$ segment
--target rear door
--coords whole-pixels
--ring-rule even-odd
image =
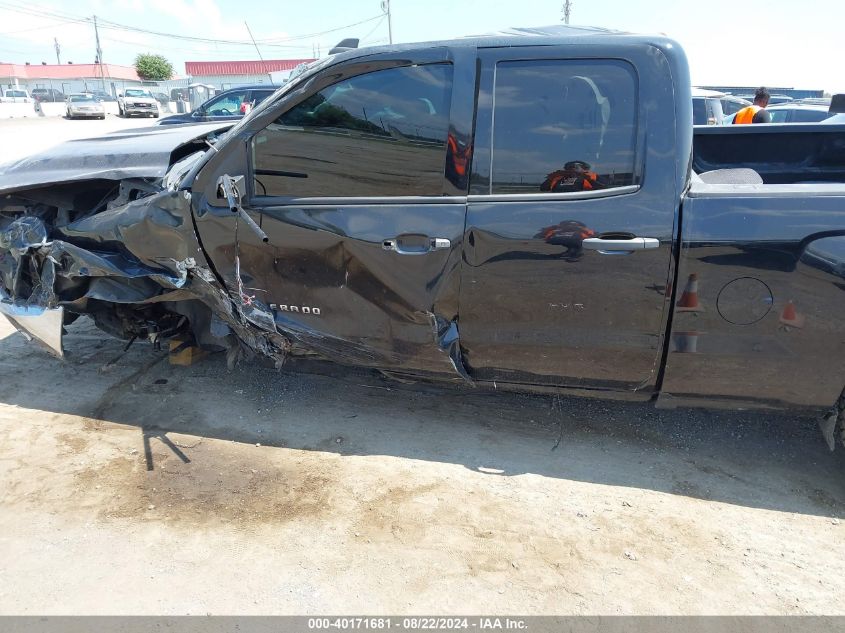
[[[233,291],[238,291],[233,256],[238,253],[245,292],[272,309],[280,330],[291,334],[302,347],[341,362],[456,376],[461,371],[456,324],[460,261],[467,196],[445,176],[452,100],[472,98],[474,63],[459,64],[448,50],[439,48],[389,56],[372,56],[331,67],[307,80],[271,111],[255,116],[244,136],[247,159],[249,200],[245,206],[270,238],[266,246],[241,226],[236,242],[231,212],[213,207],[199,214],[198,223],[205,248]],[[465,73],[459,86],[454,76]]]
[[[674,111],[670,77],[660,55],[644,54],[637,60],[613,58],[612,51],[602,51],[607,58],[573,59],[549,49],[487,49],[481,56],[481,76],[460,305],[461,340],[470,370],[479,380],[589,388],[650,391],[655,386],[666,316],[673,230],[677,206],[672,180],[675,169]]]

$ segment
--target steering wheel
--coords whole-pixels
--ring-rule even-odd
[[[215,114],[225,116],[231,116],[232,114],[229,110],[225,108],[220,109],[213,113]]]

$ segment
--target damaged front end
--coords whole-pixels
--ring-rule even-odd
[[[373,206],[266,209],[260,214],[242,207],[243,177],[225,175],[213,162],[243,165],[246,156],[225,156],[244,146],[230,134],[215,144],[221,125],[130,131],[65,144],[0,170],[0,311],[24,334],[61,358],[64,328],[82,316],[90,317],[98,328],[128,344],[143,339],[158,347],[166,339],[177,336],[196,346],[226,351],[230,368],[243,356],[266,356],[279,367],[289,355],[315,356],[340,363],[473,383],[463,362],[457,326],[457,302],[465,205],[458,203],[417,206]],[[408,257],[386,248],[384,244],[412,242],[444,230],[445,239],[425,239],[426,257]]]
[[[27,337],[40,342],[58,357],[63,356],[62,329],[84,314],[90,317],[101,330],[128,342],[143,338],[158,346],[162,340],[182,333],[192,337],[197,344],[229,349],[232,362],[245,352],[266,355],[281,364],[289,347],[287,339],[277,332],[271,314],[256,305],[246,305],[231,296],[217,280],[203,254],[192,225],[190,192],[171,189],[162,190],[150,181],[128,179],[117,184],[106,180],[67,183],[9,193],[0,202],[0,310]]]

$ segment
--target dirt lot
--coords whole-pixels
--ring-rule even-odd
[[[121,344],[82,324],[71,327],[68,359],[61,363],[30,347],[5,324],[0,347],[0,613],[420,613],[842,613],[844,583],[845,453],[830,455],[812,421],[744,413],[658,412],[647,406],[565,398],[554,406],[549,398],[392,383],[365,372],[330,371],[316,363],[280,372],[254,365],[227,372],[223,358],[212,356],[189,368],[170,367],[165,356],[140,343],[123,355]]]
[[[830,454],[812,420],[739,412],[657,411],[646,405],[519,395],[390,382],[377,375],[312,363],[275,370],[253,363],[228,372],[223,357],[210,356],[190,368],[170,367],[164,354],[139,343],[127,351],[83,321],[70,327],[63,363],[30,346],[3,321],[0,332],[0,614],[212,614],[413,613],[652,614],[845,613],[845,450]]]

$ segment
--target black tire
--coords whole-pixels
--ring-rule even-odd
[[[101,115],[103,116],[97,117],[101,120],[105,120],[106,116],[105,118],[105,115]]]

